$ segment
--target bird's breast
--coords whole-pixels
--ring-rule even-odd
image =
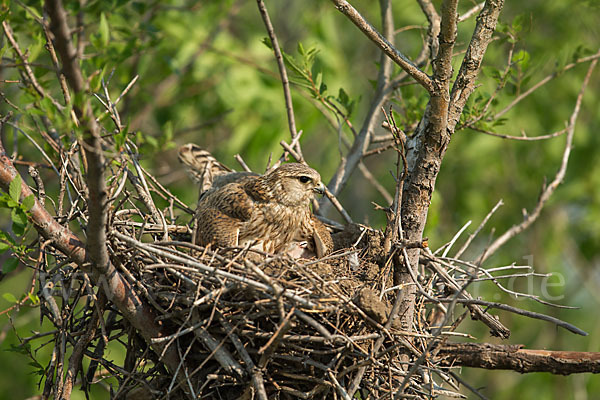
[[[307,210],[288,207],[283,205],[270,203],[257,206],[254,211],[252,218],[244,224],[240,232],[240,241],[259,240],[263,242],[265,250],[271,252],[277,252],[290,242],[296,237],[304,219],[310,219],[310,214]]]

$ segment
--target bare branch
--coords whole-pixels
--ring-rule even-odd
[[[431,78],[409,59],[393,46],[391,42],[383,36],[346,0],[331,0],[339,11],[345,15],[372,41],[390,58],[398,65],[410,75],[430,93],[434,92],[434,86]]]
[[[455,258],[459,258],[464,252],[468,248],[472,241],[483,228],[488,221],[491,217],[497,210],[500,207],[504,204],[501,198],[482,221],[476,230],[469,236],[467,240],[454,256]]]
[[[59,103],[51,96],[46,92],[38,82],[36,77],[28,62],[26,57],[21,50],[18,44],[14,38],[12,30],[10,26],[6,20],[2,21],[2,25],[5,35],[9,41],[14,50],[17,55],[21,60],[23,64],[27,78],[33,87],[39,95],[43,98],[49,98],[57,109],[61,110],[65,107]]]
[[[476,26],[451,92],[450,97],[451,101],[449,109],[448,127],[453,131],[459,119],[463,109],[470,95],[475,88],[475,81],[480,70],[483,57],[492,38],[499,16],[504,4],[504,0],[491,0],[486,2],[478,17]]]
[[[263,0],[257,0],[258,7],[270,39],[280,73],[283,88],[290,133],[292,140],[294,140],[298,134],[295,121],[294,113],[289,81],[282,54],[276,35],[267,10]],[[295,149],[297,153],[302,154],[301,147],[298,141],[296,143]]]
[[[558,351],[525,349],[523,345],[503,345],[483,343],[447,343],[441,349],[439,355],[445,356],[444,364],[454,366],[464,366],[489,369],[503,369],[516,371],[521,373],[542,372],[564,375],[587,372],[600,373],[600,353],[593,352]]]
[[[463,14],[459,16],[458,22],[462,22],[468,19],[474,15],[478,13],[483,9],[485,2],[482,2],[477,4]]]
[[[597,64],[598,59],[594,59],[590,65],[577,98],[575,107],[569,121],[565,147],[563,153],[561,164],[554,178],[550,184],[544,187],[536,205],[531,213],[527,213],[521,223],[514,225],[492,243],[478,261],[483,262],[498,250],[503,245],[509,240],[529,227],[539,216],[545,204],[552,195],[564,178],[566,171],[572,146],[576,122],[580,109],[583,97],[592,73]]]
[[[64,391],[61,399],[70,399],[73,386],[81,365],[86,348],[93,339],[100,324],[104,310],[106,300],[106,296],[101,296],[100,304],[96,303],[99,308],[94,313],[86,328],[86,332],[77,342],[74,346],[72,353],[69,359],[69,366],[64,381]]]
[[[358,166],[359,169],[363,176],[377,191],[384,199],[387,204],[391,204],[393,200],[392,196],[387,190],[376,178],[369,170],[365,164],[361,161]]]
[[[496,302],[492,302],[476,299],[464,299],[458,299],[457,302],[469,305],[477,305],[484,306],[487,308],[494,308],[511,312],[531,318],[547,321],[568,330],[573,333],[583,336],[587,336],[588,333],[571,324],[554,317],[543,314],[517,308],[518,307],[513,307],[506,304]],[[435,299],[441,302],[450,302],[452,299]]]
[[[466,291],[460,291],[460,297],[457,301],[461,303],[463,299],[467,301],[467,306],[471,313],[471,317],[474,319],[480,320],[490,328],[490,332],[493,336],[497,336],[503,338],[508,338],[510,335],[510,330],[503,325],[498,319],[482,310],[477,304],[469,304],[468,301],[472,300],[472,296]],[[449,275],[447,271],[439,265],[436,258],[426,250],[421,253],[433,262],[427,263],[425,265],[433,269],[447,285],[450,290],[455,293],[461,290],[461,285],[459,285],[453,277]]]
[[[437,56],[433,61],[434,79],[440,81],[435,85],[446,93],[449,87],[449,81],[452,76],[452,63],[453,51],[457,33],[458,16],[457,12],[458,0],[445,0],[442,4],[440,29],[439,50]]]
[[[427,34],[428,36],[428,40],[427,44],[429,49],[428,54],[430,59],[433,60],[437,55],[439,48],[439,43],[440,25],[441,19],[435,8],[433,4],[430,0],[418,0],[419,5],[428,20],[429,26]]]
[[[65,102],[65,104],[71,104],[71,97],[68,89],[66,80],[64,75],[60,69],[60,66],[58,58],[52,42],[51,34],[49,30],[48,24],[43,21],[42,20],[42,24],[46,40],[48,52],[50,53],[51,59],[53,64],[56,69],[57,78],[58,78]]]
[[[488,135],[505,139],[521,141],[535,141],[551,139],[562,135],[568,132],[567,128],[549,134],[536,136],[526,136],[524,133],[523,136],[515,136],[504,134],[502,134],[482,129],[474,127],[469,128],[474,131],[483,133]]]
[[[560,70],[553,73],[549,75],[544,78],[527,90],[518,96],[502,110],[494,115],[491,119],[494,120],[502,116],[512,109],[513,107],[525,98],[544,85],[568,70],[569,70],[581,63],[590,61],[594,61],[600,58],[600,50],[598,52],[590,56],[583,57],[573,62],[566,65]]]
[[[356,136],[348,153],[341,161],[334,175],[328,184],[328,188],[331,193],[337,196],[341,191],[365,154],[371,142],[371,137],[378,121],[376,117],[380,115],[380,110],[391,94],[390,81],[393,70],[393,65],[390,59],[383,50],[380,57],[380,66],[375,93],[359,134]],[[394,28],[391,4],[388,0],[380,0],[383,34],[389,38],[393,45],[393,34]],[[320,206],[323,207],[325,203],[320,200]]]

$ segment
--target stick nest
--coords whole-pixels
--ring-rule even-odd
[[[111,235],[112,245],[119,260],[125,260],[120,267],[140,295],[154,307],[157,318],[172,335],[154,340],[177,348],[182,361],[179,380],[163,370],[144,340],[136,340],[135,369],[128,375],[133,378],[120,390],[124,393],[153,396],[179,396],[183,390],[204,398],[253,398],[257,389],[256,380],[261,380],[268,398],[336,398],[341,387],[348,388],[355,379],[365,393],[385,393],[398,388],[406,370],[407,354],[404,347],[397,344],[408,342],[398,320],[387,324],[396,290],[385,290],[392,286],[390,269],[381,258],[382,232],[351,224],[344,231],[334,234],[337,250],[334,254],[321,260],[295,260],[285,256],[271,256],[242,249],[213,250],[192,245],[183,234],[178,241],[139,241],[126,238],[141,237],[139,229],[127,228]],[[385,344],[375,356],[371,354],[375,343],[381,337]],[[415,375],[409,384],[420,386],[420,377]]]

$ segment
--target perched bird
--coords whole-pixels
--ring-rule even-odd
[[[333,247],[331,236],[325,225],[311,213],[310,204],[316,193],[323,193],[324,188],[319,173],[306,165],[297,163],[284,164],[263,176],[250,172],[236,172],[220,163],[208,152],[193,144],[186,144],[179,149],[179,160],[187,166],[189,173],[200,186],[201,192],[196,212],[196,230],[194,236],[194,243],[202,245],[210,244],[222,247],[243,246],[250,244],[255,248],[272,253],[287,253],[295,257],[314,254],[320,257],[329,253]]]

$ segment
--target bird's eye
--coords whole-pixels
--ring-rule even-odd
[[[311,179],[310,177],[306,176],[301,176],[297,179],[299,179],[301,183],[308,183]]]

